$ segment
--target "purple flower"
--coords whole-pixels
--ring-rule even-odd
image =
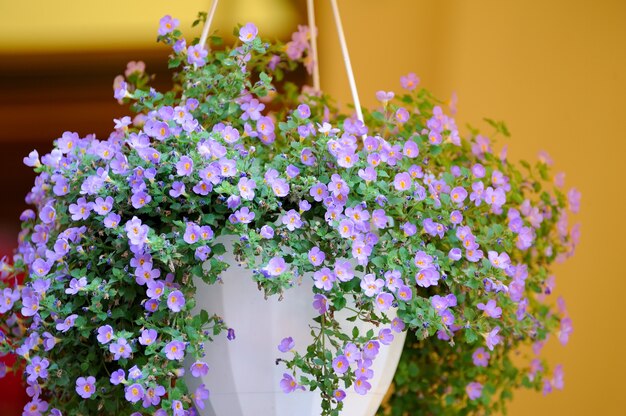
[[[474,365],[482,367],[487,367],[489,362],[490,354],[484,350],[485,349],[481,347],[476,349],[472,355],[472,358]]]
[[[251,42],[256,38],[258,34],[258,30],[256,26],[252,23],[248,23],[241,27],[241,28],[239,32],[239,38],[242,42],[247,43]]]
[[[186,301],[184,295],[179,290],[175,290],[168,295],[167,301],[167,305],[170,310],[174,312],[180,312],[185,305]]]
[[[388,102],[392,99],[393,99],[395,94],[392,92],[386,92],[382,90],[376,92],[376,99],[382,103],[383,105],[387,105]]]
[[[228,328],[227,333],[227,339],[232,341],[233,340],[236,338],[235,330],[232,328]]]
[[[256,186],[256,182],[254,180],[243,177],[238,181],[238,187],[241,197],[246,200],[253,200],[255,194],[254,190]]]
[[[359,169],[358,173],[359,177],[366,181],[367,182],[375,181],[377,178],[377,172],[374,167],[369,166],[364,169]]]
[[[110,325],[106,325],[98,328],[98,333],[97,338],[98,342],[102,344],[106,344],[112,340],[113,338],[113,329]]]
[[[482,396],[483,385],[481,383],[475,382],[470,382],[466,387],[466,392],[470,400],[474,400]]]
[[[298,388],[298,386],[295,380],[292,376],[287,373],[284,373],[283,376],[282,380],[280,382],[280,386],[284,393],[290,393],[294,391]]]
[[[419,84],[420,80],[415,73],[410,73],[405,76],[402,76],[400,79],[401,86],[405,89],[406,89],[410,91],[414,90]]]
[[[347,219],[342,219],[338,226],[338,230],[341,237],[346,238],[350,238],[354,236],[355,234],[354,224],[352,220],[345,218]]]
[[[295,347],[295,343],[292,337],[288,337],[283,339],[282,339],[279,345],[278,346],[278,350],[281,352],[285,353],[291,350]]]
[[[129,386],[125,387],[125,398],[128,402],[135,403],[141,400],[144,396],[144,388],[140,384],[136,383]]]
[[[479,303],[477,306],[478,309],[484,311],[484,314],[492,318],[500,318],[502,313],[502,308],[498,307],[496,301],[492,299],[491,299],[486,303],[488,304]]]
[[[350,368],[349,363],[347,359],[344,355],[338,355],[332,362],[332,366],[336,374],[342,375],[346,373],[349,369]]]
[[[379,310],[384,311],[388,310],[391,306],[394,298],[393,295],[387,292],[382,292],[377,295],[376,300],[376,306]]]
[[[330,291],[333,287],[333,283],[336,279],[334,274],[329,268],[325,267],[320,270],[314,273],[313,277],[314,279],[314,284],[318,289],[322,289],[326,291]]]
[[[64,333],[66,332],[74,326],[76,318],[78,318],[78,315],[74,314],[73,314],[63,319],[65,320],[58,321],[56,324],[56,329]]]
[[[106,199],[101,198],[103,197],[98,197],[93,205],[93,210],[99,214],[104,216],[109,214],[113,206],[114,201],[112,197],[107,195]]]
[[[271,226],[267,225],[265,225],[261,228],[260,233],[261,237],[265,238],[266,239],[272,239],[274,236],[274,230]]]
[[[118,360],[121,358],[129,358],[132,351],[131,347],[128,343],[126,339],[120,338],[109,345],[109,350],[114,356],[114,360]]]
[[[251,222],[255,218],[256,214],[249,209],[249,208],[245,206],[238,210],[234,213],[234,217],[236,221],[243,224],[247,224]]]
[[[396,174],[394,180],[394,186],[396,190],[400,191],[404,191],[409,190],[412,186],[412,179],[410,174],[406,172],[401,172],[403,173]]]
[[[174,181],[172,184],[172,188],[169,192],[169,195],[173,197],[173,198],[177,198],[185,193],[185,184],[182,182],[178,181]]]
[[[27,381],[30,383],[35,383],[39,377],[44,380],[48,377],[48,373],[47,369],[49,365],[49,361],[38,356],[34,356],[31,361],[24,371],[28,374]]]
[[[141,335],[138,340],[141,345],[147,346],[153,344],[156,340],[158,335],[156,330],[152,329],[144,329],[141,334]]]
[[[314,246],[308,253],[308,258],[310,262],[313,266],[319,266],[324,262],[325,258],[325,253],[318,248],[320,247]]]
[[[341,150],[337,156],[337,164],[344,168],[349,168],[353,166],[357,163],[359,158],[358,154],[356,154],[350,149],[344,149],[346,150]]]
[[[450,215],[450,222],[453,224],[457,225],[461,224],[463,220],[463,216],[461,212],[457,210],[454,210]]]
[[[498,345],[501,341],[501,336],[498,335],[499,330],[500,332],[500,327],[495,327],[495,328],[485,335],[486,342],[487,346],[491,352],[493,350],[495,345]]]
[[[152,269],[152,263],[146,263],[142,266],[138,267],[135,271],[135,280],[137,284],[141,285],[145,285],[149,283],[154,282],[160,275],[160,270],[156,268]]]
[[[563,366],[561,365],[557,365],[554,370],[552,381],[552,385],[557,389],[559,390],[563,390],[564,386],[564,377]]]
[[[176,416],[183,416],[188,412],[185,412],[184,407],[184,406],[180,400],[173,400],[172,403],[171,407],[173,411],[173,415]]]
[[[125,371],[122,369],[118,369],[112,373],[110,379],[110,383],[114,385],[118,385],[122,383],[126,380]]]
[[[506,194],[503,188],[498,188],[494,190],[492,187],[488,187],[484,193],[484,200],[487,204],[492,206],[493,209],[497,209],[506,203]]]
[[[352,280],[354,276],[354,271],[349,261],[345,260],[343,261],[339,260],[335,262],[334,273],[338,280],[342,282],[346,282]]]
[[[91,376],[86,377],[88,378],[83,377],[79,377],[76,381],[76,391],[78,395],[85,399],[89,398],[95,393],[96,389],[95,385],[96,381],[95,377]]]
[[[273,257],[268,263],[268,264],[264,269],[271,277],[279,276],[285,272],[287,267],[285,261],[282,257]]]
[[[34,150],[30,152],[28,156],[23,158],[23,163],[27,166],[31,167],[35,167],[40,166],[39,156],[38,151]]]
[[[39,214],[39,217],[43,223],[48,224],[49,224],[53,223],[56,217],[56,211],[51,204],[46,204],[41,210]]]
[[[331,177],[331,181],[328,186],[328,190],[336,197],[340,195],[344,196],[348,195],[350,189],[345,181],[337,174],[333,174]]]
[[[197,243],[201,238],[201,230],[199,226],[192,222],[186,224],[186,229],[184,234],[183,239],[186,243],[191,244]]]
[[[418,286],[425,287],[433,286],[438,284],[439,277],[440,277],[439,273],[435,268],[430,267],[421,270],[416,274],[415,279]]]
[[[164,387],[158,384],[155,388],[149,387],[144,394],[142,406],[145,408],[149,408],[151,406],[157,406],[161,401],[161,397],[165,395],[166,391]],[[154,415],[158,414],[155,411]]]
[[[384,345],[390,345],[392,342],[394,338],[391,329],[387,328],[384,328],[379,331],[378,340]]]
[[[38,312],[39,308],[39,299],[33,294],[32,296],[26,295],[26,291],[22,291],[22,306],[21,311],[22,315],[29,317],[30,316],[34,316]]]
[[[288,195],[289,191],[290,188],[288,183],[284,180],[280,178],[276,178],[271,184],[271,187],[275,195],[279,197],[284,197]]]
[[[105,218],[103,222],[105,227],[108,228],[114,228],[118,226],[121,219],[121,216],[115,213],[109,213]]]
[[[224,141],[231,144],[234,143],[238,141],[240,137],[239,131],[231,126],[226,126],[221,132],[222,137]]]
[[[194,402],[199,409],[203,410],[205,407],[205,401],[208,399],[209,395],[209,390],[207,389],[206,388],[205,384],[200,384],[202,385],[198,386],[192,395]]]
[[[135,216],[125,224],[125,228],[126,232],[131,244],[139,246],[143,246],[148,234],[149,229],[147,225],[143,225],[140,219]]]
[[[354,383],[354,389],[357,394],[362,395],[366,395],[369,390],[371,389],[371,385],[367,380],[366,378],[357,378]]]
[[[150,299],[146,301],[144,305],[145,310],[149,312],[155,312],[159,307],[159,300],[155,299]]]
[[[69,284],[69,288],[65,290],[66,295],[67,294],[72,294],[72,295],[76,294],[81,290],[86,287],[87,283],[87,278],[85,277],[81,277],[80,279],[72,278]]]
[[[558,339],[562,345],[567,345],[570,336],[573,331],[573,327],[571,318],[567,317],[561,319],[560,326],[558,333]]]
[[[507,253],[503,252],[500,254],[494,251],[489,251],[488,256],[489,260],[493,266],[500,269],[505,270],[510,266],[510,259]]]
[[[394,318],[391,324],[391,327],[394,332],[399,333],[403,331],[405,327],[405,326],[404,322],[400,319],[398,318]]]
[[[300,174],[300,170],[299,168],[292,164],[289,164],[286,169],[286,173],[289,178],[293,178],[299,175]]]
[[[166,356],[170,360],[181,360],[184,356],[185,348],[185,344],[182,342],[177,340],[173,340],[166,345],[163,350]]]
[[[363,348],[363,356],[364,358],[372,360],[378,355],[379,351],[380,344],[376,341],[368,341]]]
[[[88,203],[84,197],[80,197],[76,202],[76,204],[70,204],[69,209],[70,214],[72,214],[71,217],[73,221],[85,220],[89,217],[92,207],[92,203]]]
[[[336,389],[333,393],[333,396],[336,401],[337,399],[337,402],[341,402],[345,399],[346,395],[345,391],[340,389]]]
[[[399,227],[403,230],[404,234],[408,237],[415,235],[417,231],[417,227],[413,223],[407,222],[403,224]]]
[[[569,208],[572,213],[578,213],[580,208],[581,193],[575,188],[571,188],[568,193],[567,195]]]
[[[180,160],[176,163],[176,167],[178,176],[188,176],[192,174],[194,165],[193,160],[189,157],[185,155],[180,158]]]
[[[147,283],[147,295],[152,299],[160,299],[164,292],[165,287],[165,283],[161,281],[156,280],[152,278],[148,280],[146,279],[143,283]],[[154,269],[157,270],[159,269]]]
[[[326,313],[328,309],[327,304],[327,298],[323,295],[319,294],[315,294],[314,297],[313,305],[314,309],[316,309],[320,315],[322,315]]]
[[[385,282],[381,279],[377,279],[374,274],[367,274],[363,276],[361,281],[360,286],[365,296],[372,297],[378,294],[384,286]]]
[[[396,111],[395,116],[396,120],[400,123],[404,123],[408,121],[410,116],[408,111],[404,108],[400,108]]]
[[[382,229],[388,226],[388,219],[384,210],[382,209],[377,209],[372,212],[372,224],[377,228]]]
[[[459,205],[462,205],[464,201],[467,197],[468,196],[468,192],[462,187],[454,187],[450,192],[450,197],[452,201]]]
[[[423,220],[423,226],[425,231],[430,235],[434,237],[434,236],[438,236],[441,238],[443,238],[445,232],[445,228],[442,224],[435,222],[430,218],[427,218]]]
[[[249,119],[254,121],[258,120],[261,116],[261,112],[266,106],[255,99],[253,99],[245,103],[241,104],[241,109],[245,112],[241,115],[241,119],[245,121]]]
[[[13,290],[9,288],[5,288],[0,294],[0,314],[5,313],[13,308],[15,302],[20,299],[21,295],[19,289]],[[1,340],[1,335],[0,338]]]
[[[312,166],[316,163],[316,159],[312,152],[310,148],[306,148],[302,150],[300,157],[301,162],[305,165],[308,166]]]
[[[302,227],[303,223],[301,217],[299,213],[292,209],[285,214],[281,218],[282,224],[286,226],[289,231],[294,231],[294,230]]]
[[[406,302],[410,301],[412,298],[412,290],[409,286],[402,284],[400,284],[397,290],[396,294],[398,298]]]
[[[188,47],[187,52],[187,62],[191,65],[195,65],[199,67],[206,65],[206,58],[208,54],[208,50],[204,49],[202,45],[198,44],[193,46]]]
[[[208,374],[209,368],[208,364],[205,362],[201,361],[197,361],[192,364],[190,368],[192,376],[195,377],[200,377],[205,376]]]
[[[165,15],[160,19],[160,23],[158,33],[161,36],[163,36],[174,31],[179,25],[179,20],[171,17],[170,15]]]
[[[143,191],[138,191],[132,195],[131,200],[132,205],[135,209],[139,209],[149,203],[152,199],[150,195]]]
[[[361,361],[361,359],[356,362],[357,368],[355,371],[355,376],[358,378],[366,379],[371,379],[374,374],[373,370],[370,368],[372,365],[372,360],[364,358]]]
[[[328,195],[327,187],[324,183],[319,182],[318,183],[311,187],[309,194],[313,197],[315,201],[320,202],[325,199]]]
[[[299,118],[303,119],[307,119],[310,117],[311,113],[310,108],[308,105],[304,104],[300,104],[297,108],[295,112],[295,113]]]
[[[31,265],[30,267],[31,273],[35,275],[35,276],[42,277],[46,276],[50,270],[52,266],[52,262],[47,262],[41,258],[37,258]]]

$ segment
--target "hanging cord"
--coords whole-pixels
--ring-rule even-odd
[[[309,31],[311,39],[311,46],[313,62],[313,85],[316,92],[319,92],[321,89],[320,84],[319,65],[317,49],[317,36],[318,32],[317,27],[315,21],[314,0],[307,0],[307,7],[308,21]]]
[[[347,74],[351,90],[353,100],[358,121],[364,122],[363,116],[361,108],[353,72],[348,52],[338,7],[336,0],[330,0],[332,6],[334,18],[338,34],[343,56]]]
[[[199,43],[200,46],[201,44],[201,48],[204,48],[207,40],[210,27],[215,14],[216,8],[219,1],[220,0],[212,0],[212,5],[204,25],[203,29]]]

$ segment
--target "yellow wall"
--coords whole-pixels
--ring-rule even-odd
[[[154,47],[160,18],[167,13],[178,19],[187,36],[200,36],[200,28],[190,29],[191,24],[197,16],[198,11],[207,10],[211,2],[206,0],[0,0],[0,52],[24,53],[114,49],[137,49]],[[222,0],[216,12],[214,29],[219,30],[220,36],[229,36],[236,24],[254,20],[266,36],[283,36],[290,31],[297,18],[297,3],[290,0]]]
[[[626,378],[626,328],[622,298],[626,288],[626,278],[622,264],[626,227],[622,208],[626,202],[624,179],[626,140],[626,1],[526,0],[339,0],[358,85],[365,105],[374,105],[374,91],[399,89],[399,76],[413,70],[442,99],[458,92],[460,126],[469,121],[477,125],[483,116],[506,120],[513,135],[508,147],[512,158],[534,158],[539,150],[547,150],[555,160],[557,170],[567,171],[567,186],[576,186],[583,191],[582,239],[577,256],[558,269],[557,292],[566,298],[576,329],[566,349],[553,342],[546,350],[552,361],[565,364],[566,390],[546,397],[526,392],[519,394],[512,405],[511,415],[551,415],[624,414]],[[192,20],[198,7],[207,7],[209,1],[131,1],[109,0],[105,2],[69,0],[20,2],[0,0],[0,51],[41,51],[95,48],[136,48],[152,46],[159,18],[167,12],[181,18],[184,26]],[[327,1],[317,0],[323,86],[345,104],[350,97]],[[236,21],[256,20],[253,13],[264,13],[266,32],[276,28],[278,21],[293,21],[294,1],[247,0],[251,8],[245,15],[240,0],[223,0],[217,18],[227,34]]]

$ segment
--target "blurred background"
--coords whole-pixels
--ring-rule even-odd
[[[399,90],[399,76],[415,71],[424,85],[443,100],[458,95],[457,124],[484,127],[483,116],[506,121],[513,136],[508,142],[510,158],[534,160],[540,150],[551,154],[556,171],[566,171],[566,187],[576,186],[583,194],[582,213],[574,220],[582,223],[582,240],[575,257],[557,268],[557,294],[564,296],[576,329],[567,348],[552,339],[545,350],[551,362],[564,364],[566,389],[544,397],[534,392],[518,392],[510,408],[510,415],[550,415],[625,414],[626,325],[622,319],[626,275],[619,263],[624,248],[625,222],[621,217],[626,199],[625,173],[626,135],[626,0],[554,0],[550,1],[448,0],[339,0],[345,32],[363,106],[375,106],[375,90]],[[46,154],[65,129],[107,138],[115,119],[126,113],[113,99],[112,79],[123,72],[129,60],[144,60],[148,72],[156,74],[155,87],[165,89],[169,84],[166,62],[167,49],[155,43],[158,20],[167,13],[179,18],[186,37],[199,36],[200,28],[189,28],[199,10],[208,10],[210,0],[165,1],[159,0],[88,2],[79,0],[19,1],[1,0],[0,5],[0,135],[0,172],[3,185],[0,209],[0,253],[9,254],[15,244],[24,197],[32,185],[34,174],[20,162],[32,148]],[[218,7],[214,27],[220,35],[230,36],[235,23],[256,22],[263,37],[287,39],[299,24],[306,24],[305,0],[223,0]],[[344,105],[351,100],[328,1],[316,0],[322,87]],[[16,378],[0,379],[0,416],[20,415],[24,396]]]

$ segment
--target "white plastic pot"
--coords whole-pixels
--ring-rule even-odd
[[[208,375],[200,380],[187,375],[187,380],[192,389],[203,382],[210,391],[210,398],[201,416],[319,416],[321,412],[319,392],[297,391],[285,395],[279,385],[283,373],[288,372],[283,364],[275,365],[276,358],[289,358],[290,354],[279,353],[277,347],[282,339],[289,336],[293,337],[297,351],[304,353],[311,340],[309,325],[317,314],[312,305],[311,279],[304,279],[303,285],[287,290],[281,302],[276,295],[266,300],[253,281],[251,271],[238,266],[232,254],[232,250],[228,250],[224,257],[231,267],[221,275],[224,283],[210,286],[197,282],[197,308],[220,315],[228,326],[235,329],[236,336],[235,340],[227,340],[225,333],[206,346],[206,360],[210,368]],[[347,389],[343,416],[371,416],[375,414],[393,378],[402,350],[406,333],[396,334],[393,343],[388,346],[382,345],[373,366],[375,377],[370,382],[372,388],[366,396],[356,394],[352,387]],[[343,320],[343,327],[349,334],[356,325],[362,333],[373,327],[369,324],[355,323]]]

